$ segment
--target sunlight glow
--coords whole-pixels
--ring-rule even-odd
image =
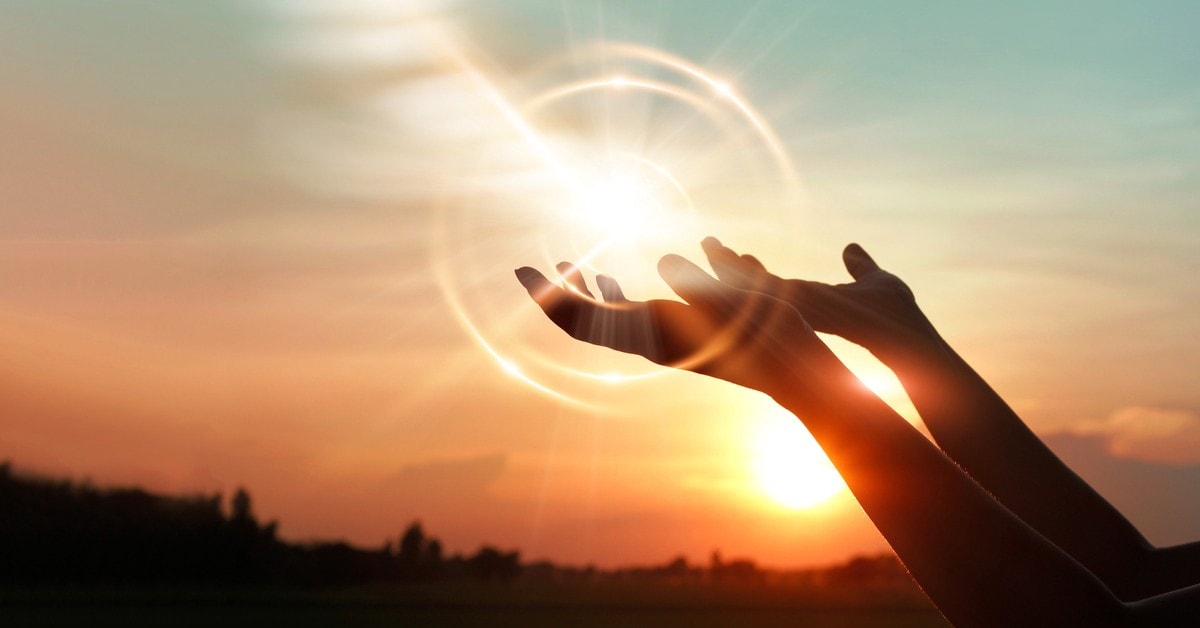
[[[869,390],[885,402],[910,423],[923,430],[919,416],[900,380],[893,371],[862,347],[838,337],[830,335],[822,335],[822,339],[845,365],[854,373],[862,386]]]
[[[731,218],[729,201],[743,197],[714,197],[732,188],[726,183],[771,172],[781,198],[793,199],[797,177],[781,144],[757,113],[727,83],[710,78],[704,70],[667,53],[629,44],[600,43],[589,62],[578,56],[567,61],[554,81],[539,89],[508,85],[467,49],[444,37],[440,42],[455,73],[464,78],[518,142],[504,147],[509,163],[515,158],[525,165],[518,183],[493,187],[494,199],[507,198],[506,206],[522,208],[515,213],[489,215],[487,209],[451,203],[442,209],[435,230],[446,238],[438,240],[433,252],[440,284],[457,318],[505,373],[557,398],[574,397],[577,386],[564,377],[616,384],[660,375],[663,369],[610,356],[598,356],[586,367],[565,364],[559,354],[542,350],[541,336],[526,335],[517,314],[530,306],[517,295],[518,307],[497,306],[461,290],[492,269],[469,261],[500,259],[491,243],[502,244],[514,258],[494,267],[507,268],[541,260],[546,267],[566,260],[585,270],[585,279],[597,273],[630,277],[629,268],[644,276],[663,253],[700,239],[698,221]],[[660,103],[704,121],[710,132],[684,134],[688,117],[674,130],[658,131],[655,127],[631,123]],[[582,80],[561,80],[589,63],[609,66],[623,58],[622,72],[612,73],[611,67]],[[603,115],[590,127],[579,117],[598,113]],[[462,179],[462,189],[472,189],[481,180]],[[695,190],[704,191],[703,206],[692,197]],[[752,216],[739,206],[736,214],[744,220]]]
[[[630,237],[636,238],[641,231],[646,214],[660,209],[649,188],[632,176],[614,175],[600,182],[593,190],[585,212],[587,221],[600,232],[609,238]]]
[[[806,509],[822,505],[846,489],[846,485],[821,448],[795,417],[780,411],[771,414],[753,436],[754,459],[753,464],[755,480],[761,493],[778,505],[792,509]]]
[[[858,378],[864,386],[881,398],[887,400],[904,394],[904,390],[900,382],[892,372],[885,369],[872,372],[858,373]]]
[[[605,246],[615,243],[630,243],[640,238],[671,227],[681,214],[694,211],[691,200],[686,191],[665,167],[637,155],[618,153],[609,158],[609,165],[593,177],[582,178],[574,208],[575,218],[604,240]]]
[[[630,299],[671,297],[654,270],[663,253],[695,251],[697,242],[710,233],[775,236],[779,224],[796,213],[799,179],[782,142],[728,76],[718,80],[693,62],[647,45],[599,40],[576,43],[513,74],[471,39],[440,2],[355,1],[347,8],[331,0],[312,0],[310,9],[282,9],[321,25],[303,42],[280,46],[290,55],[325,64],[342,76],[359,67],[402,67],[399,77],[364,82],[342,103],[313,98],[313,113],[301,109],[294,120],[280,122],[280,137],[303,158],[293,167],[312,185],[366,199],[422,199],[431,219],[430,262],[449,311],[500,372],[550,397],[592,407],[608,400],[595,386],[647,380],[667,371],[647,361],[582,347],[563,350],[569,340],[545,324],[526,295],[514,287],[511,269],[524,265],[552,270],[560,261],[578,265],[589,283],[600,272],[619,279]],[[399,21],[372,19],[376,11],[399,11]]]

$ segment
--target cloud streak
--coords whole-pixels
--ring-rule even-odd
[[[1097,436],[1104,440],[1108,452],[1116,457],[1163,464],[1182,465],[1200,465],[1200,413],[1185,409],[1177,409],[1146,406],[1127,406],[1116,411],[1104,421],[1084,425],[1076,429],[1077,433],[1086,436]]]

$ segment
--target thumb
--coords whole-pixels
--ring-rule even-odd
[[[879,266],[861,246],[855,243],[851,243],[844,248],[843,255],[843,261],[847,270],[852,277],[857,280],[870,273],[881,270]]]

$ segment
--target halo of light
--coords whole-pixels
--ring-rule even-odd
[[[658,256],[671,250],[662,244],[685,230],[693,245],[719,220],[724,197],[712,191],[722,185],[735,190],[739,175],[772,181],[776,203],[763,211],[789,211],[798,196],[798,176],[781,142],[756,110],[729,83],[676,56],[644,46],[608,42],[585,47],[549,62],[511,91],[529,95],[510,99],[476,67],[459,59],[511,128],[524,150],[514,152],[512,159],[533,162],[532,167],[503,170],[491,181],[455,181],[453,194],[435,213],[433,264],[439,285],[455,317],[501,370],[548,396],[584,405],[588,386],[628,383],[655,377],[666,370],[632,356],[590,353],[588,369],[569,351],[562,351],[561,336],[547,341],[545,321],[533,314],[535,306],[521,293],[521,304],[511,307],[480,282],[504,281],[520,292],[508,269],[528,263],[550,270],[560,260],[636,283]],[[638,123],[649,126],[654,108],[664,101],[686,113],[667,136],[646,129],[638,137]],[[626,104],[635,95],[655,98],[621,110],[621,128],[613,128],[614,99]],[[718,131],[692,143],[696,113]],[[592,78],[578,79],[591,64],[601,68]],[[505,154],[472,156],[504,163]],[[653,224],[625,230],[620,226],[650,220]],[[626,272],[612,267],[633,259]],[[698,181],[692,170],[712,176]],[[683,142],[689,150],[671,151]]]

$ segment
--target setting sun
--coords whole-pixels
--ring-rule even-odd
[[[802,509],[819,506],[846,489],[846,485],[817,443],[795,417],[781,412],[776,416],[768,416],[754,436],[754,474],[759,490],[772,501],[787,508]]]

